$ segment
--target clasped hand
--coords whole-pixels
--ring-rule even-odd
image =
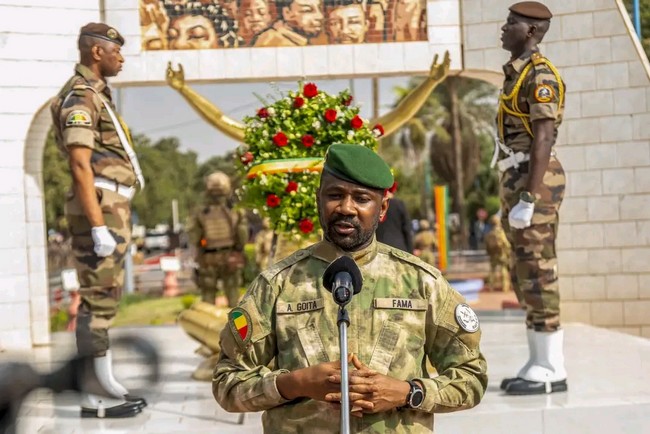
[[[356,370],[349,370],[349,399],[353,416],[361,417],[363,413],[379,413],[388,411],[406,404],[406,399],[409,389],[409,383],[376,372],[364,365],[354,353],[350,359]],[[330,383],[336,385],[336,391],[325,394],[325,401],[340,405],[341,397],[340,387],[341,381],[340,370],[327,378]]]

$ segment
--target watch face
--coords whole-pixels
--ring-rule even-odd
[[[422,390],[418,388],[414,389],[411,395],[410,404],[411,408],[419,408],[421,405],[424,399],[424,395]]]

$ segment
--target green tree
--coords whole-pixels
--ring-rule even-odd
[[[404,141],[405,158],[422,161],[423,156],[428,156],[436,178],[449,185],[452,199],[452,210],[460,215],[462,228],[462,244],[466,246],[466,215],[465,196],[469,189],[475,185],[475,180],[483,164],[488,165],[490,160],[484,161],[486,152],[481,150],[493,135],[497,90],[494,86],[482,81],[461,77],[449,77],[437,87],[419,112],[406,126],[408,140]],[[406,88],[396,88],[397,96],[401,98],[418,83],[420,79],[413,79]]]
[[[163,138],[152,144],[150,139],[142,135],[135,135],[134,140],[135,147],[146,182],[146,188],[136,194],[132,204],[133,210],[137,215],[139,224],[152,227],[160,223],[172,224],[172,200],[177,199],[179,212],[179,221],[183,221],[199,199],[194,188],[196,175],[198,171],[197,154],[192,151],[181,152],[179,140],[175,137]]]
[[[71,176],[68,167],[67,159],[59,149],[56,142],[52,128],[47,135],[43,157],[43,178],[46,226],[48,230],[52,229],[60,231],[65,230],[65,223],[61,220],[64,214],[64,207],[66,194],[70,187],[71,183]]]
[[[641,41],[643,46],[645,50],[646,56],[650,57],[650,0],[639,0],[640,4],[640,13],[641,35]],[[633,9],[633,0],[624,0],[624,3],[628,11],[633,22],[634,22]]]

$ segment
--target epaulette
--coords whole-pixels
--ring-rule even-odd
[[[538,52],[534,52],[533,54],[532,52],[531,59],[532,62],[535,66],[546,63],[549,61],[542,54]]]
[[[260,274],[266,279],[269,283],[273,278],[283,270],[290,267],[295,264],[311,256],[311,251],[308,247],[307,249],[301,249],[295,252],[289,256],[278,262],[274,264]]]
[[[437,279],[441,276],[441,272],[437,269],[431,265],[423,261],[416,256],[408,253],[399,249],[388,247],[388,253],[393,256],[402,261],[407,262],[427,272]]]

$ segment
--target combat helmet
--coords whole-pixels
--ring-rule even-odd
[[[231,190],[231,185],[230,178],[223,172],[218,171],[212,173],[206,177],[206,189],[209,191],[217,194],[226,195],[230,194]]]

